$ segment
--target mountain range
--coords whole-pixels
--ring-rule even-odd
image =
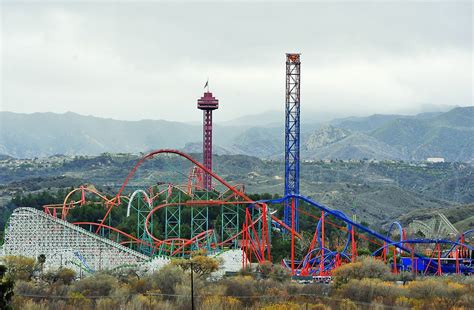
[[[305,160],[334,159],[348,160],[354,159],[401,160],[417,161],[424,160],[429,157],[442,157],[449,161],[474,162],[474,106],[468,107],[457,107],[447,112],[422,113],[414,116],[396,115],[374,115],[366,117],[353,117],[322,122],[303,123],[301,131],[301,158]],[[190,152],[201,152],[202,130],[200,124],[193,124],[160,120],[124,121],[81,115],[69,112],[64,114],[46,113],[23,114],[8,112],[0,112],[0,154],[21,158],[45,157],[56,154],[75,155],[95,155],[107,152],[139,153],[159,148],[175,148]],[[214,152],[218,154],[245,154],[270,159],[282,159],[284,152],[284,129],[282,124],[270,122],[277,116],[272,112],[260,126],[248,126],[248,124],[258,124],[257,120],[249,122],[244,119],[259,119],[254,116],[216,124],[214,130]]]

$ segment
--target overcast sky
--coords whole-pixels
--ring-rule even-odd
[[[284,96],[285,52],[300,52],[302,63],[301,112],[343,116],[379,113],[413,113],[450,105],[473,106],[473,6],[471,1],[403,2],[386,2],[377,4],[369,2],[332,3],[328,2],[287,4],[274,2],[256,4],[247,2],[205,3],[128,2],[114,3],[108,1],[68,2],[23,2],[4,0],[1,4],[1,110],[29,113],[46,111],[63,113],[67,111],[125,120],[156,119],[195,121],[201,120],[201,113],[196,108],[196,99],[202,95],[204,83],[209,76],[211,90],[220,100],[220,108],[215,114],[215,120],[224,121],[243,115],[273,110],[284,111]]]

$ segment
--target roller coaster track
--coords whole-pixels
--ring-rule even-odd
[[[6,230],[4,253],[34,257],[47,253],[47,263],[54,265],[63,265],[63,256],[75,266],[85,266],[90,270],[112,269],[147,261],[151,258],[121,244],[144,246],[151,248],[151,256],[158,254],[158,260],[164,255],[169,256],[189,254],[195,247],[213,250],[223,247],[231,240],[239,240],[242,257],[242,267],[247,268],[247,258],[251,264],[252,257],[260,263],[271,260],[270,249],[269,226],[274,225],[289,232],[291,237],[290,260],[281,261],[293,274],[308,275],[326,275],[343,263],[357,259],[357,243],[355,236],[378,245],[379,249],[373,253],[374,256],[381,253],[381,258],[385,261],[389,249],[393,250],[394,259],[393,264],[395,274],[398,267],[396,257],[402,254],[411,255],[412,263],[417,257],[422,261],[429,261],[429,266],[437,266],[436,273],[442,274],[441,260],[447,257],[456,257],[457,273],[466,269],[459,265],[458,257],[466,259],[474,249],[464,241],[466,236],[473,231],[464,232],[455,242],[438,238],[418,239],[407,239],[406,232],[398,222],[392,223],[386,236],[352,220],[342,212],[328,207],[301,195],[289,195],[276,199],[254,201],[239,188],[231,185],[188,155],[176,150],[163,149],[154,151],[142,157],[130,171],[117,194],[111,198],[92,189],[82,187],[72,191],[67,195],[62,205],[53,205],[45,206],[45,212],[27,208],[20,208],[14,211]],[[173,154],[185,158],[224,187],[226,195],[222,194],[216,199],[194,199],[185,201],[161,200],[157,206],[152,202],[167,191],[158,188],[158,192],[137,190],[129,197],[122,194],[142,163],[158,154]],[[206,229],[189,239],[176,237],[161,239],[153,234],[153,230],[151,226],[153,214],[161,209],[178,206],[192,208],[245,205],[245,217],[241,229],[218,241],[213,230]],[[295,257],[295,240],[304,238],[296,230],[294,226],[290,227],[278,218],[268,205],[281,204],[287,201],[292,201],[292,218],[295,210],[296,201],[300,201],[322,213],[319,218],[300,209],[301,213],[315,219],[315,231],[306,255]],[[142,198],[142,207],[134,207],[142,218],[143,224],[140,236],[134,236],[105,223],[113,208],[126,207],[126,213],[129,217],[134,200],[139,193]],[[65,220],[69,211],[86,203],[86,191],[97,198],[89,203],[104,206],[105,216],[97,222],[82,222],[70,223]],[[324,222],[342,230],[348,237],[342,249],[336,250],[325,244]],[[120,243],[98,236],[103,231],[113,232],[126,239]],[[435,244],[429,258],[417,251],[414,245]],[[454,228],[444,216],[440,215],[440,225],[444,230],[453,232]],[[343,222],[342,226],[329,222],[327,215]],[[392,240],[392,230],[398,228],[399,241]],[[71,200],[74,192],[81,192],[81,199],[77,201]],[[92,231],[87,231],[77,225],[88,225]],[[173,185],[169,184],[167,190],[170,197]],[[433,262],[433,254],[437,254],[437,262]],[[440,247],[451,247],[447,252]],[[425,229],[431,228],[423,223]],[[57,209],[62,219],[58,218]],[[61,257],[60,264],[57,257]]]
[[[101,237],[80,227],[32,208],[16,208],[11,216],[5,230],[5,242],[3,248],[4,255],[22,255],[36,257],[41,254],[46,254],[46,265],[53,267],[58,267],[73,259],[77,259],[78,255],[82,258],[81,261],[87,261],[91,270],[110,269],[125,264],[133,264],[149,260],[149,257],[106,238]]]
[[[441,213],[436,213],[436,215],[424,221],[420,220],[414,220],[410,223],[409,227],[415,232],[420,232],[427,238],[440,238],[447,237],[451,235],[459,236],[459,231],[455,228],[445,215]]]

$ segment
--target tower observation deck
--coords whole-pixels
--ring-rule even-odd
[[[211,92],[207,91],[197,102],[198,109],[203,110],[203,162],[204,166],[210,170],[212,170],[212,111],[218,109],[219,101],[213,96]],[[207,172],[204,176],[203,184],[206,189],[211,189],[211,176]]]

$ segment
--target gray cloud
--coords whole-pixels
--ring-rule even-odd
[[[416,113],[428,105],[472,105],[472,2],[338,3],[321,2],[311,3],[167,3],[163,2],[123,3],[78,2],[74,3],[24,3],[2,2],[2,30],[1,109],[22,112],[48,111],[59,112],[71,111],[121,119],[159,118],[185,121],[199,120],[201,116],[195,107],[195,100],[202,94],[204,81],[209,75],[211,88],[221,100],[221,108],[216,114],[216,120],[226,120],[246,114],[284,109],[284,52],[302,52],[302,108],[308,111],[341,115],[380,113]]]

